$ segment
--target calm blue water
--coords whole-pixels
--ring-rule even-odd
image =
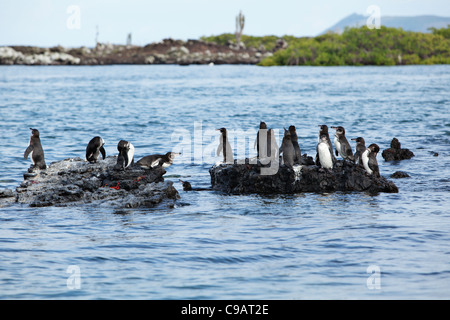
[[[39,129],[48,164],[70,157],[84,157],[85,146],[94,135],[101,135],[106,141],[106,153],[113,156],[120,138],[134,143],[137,158],[153,153],[170,151],[184,141],[183,157],[167,170],[166,179],[173,181],[182,196],[175,208],[124,210],[103,207],[33,208],[17,205],[0,209],[0,299],[11,299],[450,299],[450,66],[366,67],[297,67],[263,68],[252,66],[150,66],[42,67],[1,66],[0,71],[0,188],[16,188],[31,161],[22,158],[28,144],[31,127]],[[296,125],[303,152],[314,156],[319,124],[344,125],[349,138],[361,136],[385,150],[394,136],[417,155],[413,159],[389,164],[378,155],[381,173],[386,177],[398,170],[409,172],[411,178],[394,180],[401,192],[371,196],[361,193],[310,194],[267,196],[252,195],[230,196],[211,191],[183,192],[178,179],[184,179],[199,187],[210,186],[209,167],[220,159],[207,152],[200,159],[194,156],[194,148],[215,149],[214,129],[225,126],[231,130],[256,129],[262,119],[279,130],[292,124]],[[69,265],[78,268],[79,289],[67,285]],[[369,265],[379,269],[374,275],[367,272]],[[378,282],[367,281],[371,274]]]

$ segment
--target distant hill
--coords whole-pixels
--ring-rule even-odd
[[[406,31],[410,31],[428,33],[430,32],[429,28],[433,27],[438,29],[447,27],[450,23],[450,17],[441,17],[432,15],[410,16],[411,17],[403,16],[385,16],[381,15],[381,25],[388,27],[401,28]],[[353,13],[337,23],[320,34],[326,33],[329,31],[339,33],[343,32],[346,27],[360,27],[365,25],[368,18],[368,16]]]

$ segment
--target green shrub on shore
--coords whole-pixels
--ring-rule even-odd
[[[442,29],[436,29],[431,33],[408,32],[401,29],[383,27],[371,30],[366,27],[359,28],[348,28],[341,35],[335,34],[328,34],[309,39],[299,39],[291,42],[287,49],[275,52],[272,58],[261,61],[260,65],[266,66],[275,65],[298,65],[321,66],[354,65],[395,65],[418,64],[450,64],[450,27]]]
[[[447,28],[437,29],[431,27],[431,33],[425,33],[405,31],[400,28],[388,28],[383,26],[379,29],[369,29],[364,26],[360,28],[347,28],[342,34],[330,33],[311,38],[306,37],[298,38],[291,36],[282,37],[288,44],[288,48],[276,51],[273,55],[262,60],[258,65],[263,66],[292,65],[322,66],[359,65],[398,65],[421,64],[450,64],[450,24]],[[276,46],[276,42],[279,37],[274,36],[256,37],[242,35],[242,40],[247,48],[252,47],[259,49],[263,48],[268,51],[273,51]],[[231,42],[235,42],[234,34],[224,34],[219,36],[203,37],[203,41],[211,41],[225,45]]]

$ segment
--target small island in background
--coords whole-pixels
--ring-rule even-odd
[[[437,28],[429,25],[442,26],[449,18],[429,16],[409,17],[387,17],[386,26],[370,29],[366,26],[359,26],[364,17],[356,14],[348,16],[330,29],[316,37],[274,36],[251,36],[243,34],[245,16],[240,12],[236,19],[236,32],[212,36],[204,36],[199,39],[183,40],[165,39],[159,42],[141,46],[132,45],[130,33],[126,45],[107,44],[96,42],[96,47],[65,48],[61,46],[46,48],[27,46],[0,46],[0,65],[100,65],[123,64],[176,64],[181,65],[204,64],[244,64],[264,66],[352,66],[377,65],[450,64],[450,26]],[[408,30],[389,26],[407,26]]]

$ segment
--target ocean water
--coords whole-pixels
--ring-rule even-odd
[[[30,137],[30,127],[39,128],[47,163],[71,157],[83,157],[87,143],[95,134],[105,138],[107,155],[115,155],[118,140],[124,139],[133,142],[137,159],[148,154],[179,150],[183,153],[167,171],[166,180],[172,180],[181,197],[174,208],[134,209],[127,210],[97,206],[31,208],[19,205],[0,208],[0,299],[450,299],[450,66],[360,67],[282,67],[264,68],[253,66],[105,66],[48,67],[0,66],[0,188],[15,189],[20,183],[31,161],[22,159]],[[411,178],[393,179],[400,191],[396,194],[345,193],[280,195],[228,195],[213,191],[184,192],[178,179],[189,180],[194,187],[210,187],[209,168],[220,159],[213,154],[217,145],[217,128],[248,132],[248,156],[256,155],[250,130],[257,130],[260,120],[280,131],[292,124],[297,127],[302,152],[314,157],[319,124],[345,126],[348,138],[364,137],[367,144],[377,143],[383,151],[394,137],[415,153],[414,159],[387,163],[378,155],[381,174],[388,178],[394,171],[406,171]],[[244,144],[237,141],[235,150],[237,154]]]

